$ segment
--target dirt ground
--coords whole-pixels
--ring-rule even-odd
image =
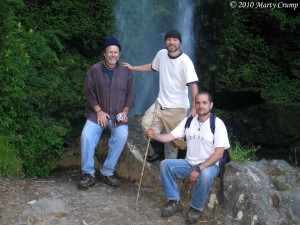
[[[0,225],[9,225],[16,224],[20,225],[31,224],[51,224],[44,221],[29,221],[28,216],[24,222],[24,217],[20,217],[24,211],[32,207],[31,203],[41,199],[64,199],[68,204],[70,214],[65,215],[59,214],[56,225],[74,224],[91,225],[120,225],[137,225],[141,224],[150,225],[175,224],[173,225],[185,224],[185,219],[187,208],[187,202],[183,202],[185,209],[183,213],[179,213],[169,218],[160,218],[161,210],[165,203],[162,189],[156,190],[152,188],[142,187],[139,196],[138,206],[136,209],[136,204],[138,188],[138,183],[134,183],[122,181],[121,186],[117,188],[112,188],[98,180],[95,186],[83,191],[77,189],[77,184],[80,178],[79,171],[74,170],[62,173],[56,173],[45,179],[16,180],[8,179],[0,179],[0,191],[1,195],[0,204]],[[199,224],[219,224],[215,221],[203,221],[203,223],[199,222]],[[65,216],[64,220],[60,219]]]

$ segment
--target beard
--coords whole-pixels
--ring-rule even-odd
[[[117,63],[118,59],[118,57],[109,57],[106,59],[109,64],[114,65]]]
[[[169,52],[175,52],[179,50],[179,46],[178,46],[171,44],[167,46],[168,53]]]
[[[203,110],[204,111],[199,112],[201,111],[197,111],[198,116],[204,116],[209,114],[210,112],[211,111],[207,111]]]

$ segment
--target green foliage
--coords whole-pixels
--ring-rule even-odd
[[[22,166],[22,160],[18,153],[16,149],[6,141],[8,137],[0,135],[0,177],[17,177],[19,178],[23,177]]]
[[[299,54],[300,38],[300,18],[298,10],[287,9],[287,10],[277,8],[273,10],[256,8],[252,9],[231,8],[229,2],[224,4],[220,1],[195,1],[198,8],[198,12],[206,12],[199,23],[198,32],[202,39],[209,48],[201,50],[199,59],[203,73],[202,75],[203,85],[213,92],[246,92],[250,91],[260,93],[262,97],[265,101],[276,101],[299,102],[299,93],[300,59]]]
[[[107,36],[111,36],[114,30],[114,24],[112,18],[112,3],[104,0],[91,2],[81,1],[23,1],[19,0],[11,1],[5,0],[0,3],[1,32],[0,37],[1,42],[0,53],[0,127],[4,129],[0,132],[0,136],[5,136],[9,142],[9,149],[14,149],[15,159],[21,158],[21,161],[12,161],[16,168],[22,168],[25,177],[46,176],[57,166],[60,156],[64,150],[63,145],[64,139],[71,136],[78,137],[84,121],[83,114],[85,102],[83,94],[83,85],[87,69],[91,64],[95,63],[99,55],[102,42]],[[9,175],[2,173],[3,177]],[[21,167],[17,162],[22,163]]]
[[[230,155],[232,160],[237,162],[241,162],[254,161],[256,160],[256,155],[255,155],[258,149],[259,151],[260,147],[261,146],[241,146],[241,144],[237,141],[235,141],[232,145],[229,151],[230,151]]]
[[[115,30],[114,21],[112,11],[112,2],[104,0],[93,1],[69,0],[63,1],[59,0],[49,1],[42,1],[34,0],[32,1],[26,1],[26,7],[14,7],[19,19],[24,26],[37,32],[41,35],[47,38],[50,48],[58,52],[59,54],[63,54],[66,49],[73,49],[80,52],[82,54],[91,57],[99,56],[100,51],[99,47],[105,38],[111,35]]]

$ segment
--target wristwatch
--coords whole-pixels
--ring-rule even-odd
[[[195,170],[197,172],[201,173],[202,171],[198,165]]]

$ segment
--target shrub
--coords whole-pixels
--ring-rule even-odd
[[[0,138],[0,176],[3,177],[15,177],[19,178],[23,177],[22,166],[22,160],[18,154],[17,155],[17,150],[15,149],[13,145],[10,144],[6,141],[7,137],[1,135]]]
[[[234,142],[231,148],[230,149],[230,155],[232,160],[238,162],[256,161],[256,153],[260,148],[260,146],[247,146],[243,147],[238,141],[234,141]]]

